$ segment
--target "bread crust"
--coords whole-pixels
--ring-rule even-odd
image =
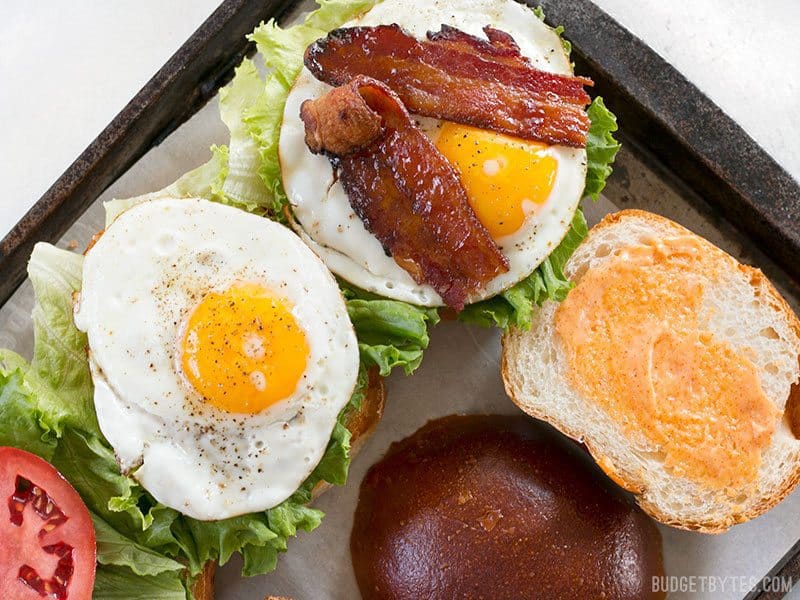
[[[360,450],[382,417],[386,399],[386,392],[384,379],[375,368],[371,368],[368,373],[368,384],[360,410],[349,414],[345,425],[351,433],[351,456],[355,456]],[[192,590],[195,600],[214,600],[214,581],[216,566],[215,561],[208,561],[195,581]],[[312,492],[314,500],[332,486],[326,482],[319,482]],[[267,596],[265,600],[292,600],[287,598],[276,596]]]
[[[611,457],[585,439],[582,431],[571,428],[558,416],[538,410],[517,396],[517,391],[512,383],[515,379],[509,362],[510,348],[515,342],[515,332],[506,332],[502,337],[501,372],[505,390],[514,403],[531,416],[548,422],[569,437],[583,444],[604,472],[617,484],[634,494],[636,500],[643,510],[657,521],[676,528],[710,534],[723,533],[732,526],[752,519],[770,510],[792,492],[800,482],[800,460],[795,462],[792,473],[782,481],[780,487],[768,495],[762,497],[745,511],[735,511],[718,518],[709,517],[705,520],[682,520],[668,513],[646,499],[648,483],[644,476],[639,476],[615,465]],[[630,219],[638,219],[671,229],[678,235],[690,235],[701,240],[708,245],[711,251],[723,254],[735,263],[739,271],[747,277],[759,296],[767,300],[770,306],[784,317],[792,330],[800,338],[800,321],[786,301],[769,280],[759,269],[742,264],[736,259],[703,238],[665,217],[637,209],[627,209],[605,216],[589,233],[584,244],[596,233],[606,228],[623,223]]]
[[[208,561],[194,583],[191,590],[195,600],[213,600],[214,596],[214,583],[216,568],[216,563],[213,561]]]

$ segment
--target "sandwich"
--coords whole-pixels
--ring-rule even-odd
[[[560,299],[569,285],[561,272],[561,263],[585,233],[585,223],[577,205],[583,196],[596,197],[603,186],[618,146],[611,135],[616,121],[598,97],[593,103],[584,88],[593,82],[573,75],[568,43],[541,21],[542,14],[512,0],[478,0],[428,3],[423,7],[396,0],[384,0],[345,24],[314,41],[304,51],[302,70],[297,63],[283,113],[277,151],[288,222],[340,278],[356,288],[414,305],[450,309],[464,321],[489,325],[526,325],[535,306],[546,298]],[[268,32],[262,29],[253,36],[257,42]]]
[[[36,245],[28,270],[36,292],[34,357],[31,363],[6,350],[0,357],[0,445],[30,458],[7,463],[2,484],[20,508],[20,524],[14,532],[28,550],[20,554],[2,553],[0,586],[24,599],[44,585],[61,585],[66,597],[85,598],[88,555],[94,582],[89,588],[93,598],[111,598],[122,589],[126,598],[211,598],[214,565],[242,553],[246,576],[271,571],[291,535],[317,527],[323,514],[308,504],[329,485],[345,482],[351,454],[381,417],[385,397],[379,370],[362,359],[368,342],[358,337],[337,282],[319,259],[288,228],[237,209],[203,199],[158,199],[135,205],[117,217],[83,256],[44,244]],[[39,536],[35,524],[49,505],[57,507]],[[36,554],[43,551],[65,561],[61,570]],[[75,515],[80,508],[87,514],[82,526]]]
[[[635,494],[640,506],[656,520],[679,528],[716,533],[766,512],[794,489],[800,479],[800,442],[797,436],[797,386],[800,375],[800,321],[762,272],[744,265],[709,242],[664,217],[630,209],[608,216],[591,231],[564,268],[576,285],[561,305],[545,303],[528,332],[513,328],[503,338],[502,374],[508,394],[520,408],[585,444],[602,469],[621,486]]]

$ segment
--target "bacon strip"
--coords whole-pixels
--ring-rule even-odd
[[[332,89],[322,101],[307,101],[301,107],[301,118],[305,124],[306,144],[314,154],[325,153],[335,156],[344,156],[367,146],[383,134],[382,119],[350,85]]]
[[[432,285],[447,305],[457,310],[462,310],[470,293],[500,274],[508,271],[508,262],[472,209],[457,172],[413,121],[397,95],[382,83],[366,77],[357,77],[345,86],[335,89],[319,99],[306,101],[301,108],[301,117],[306,124],[306,140],[332,140],[329,144],[316,144],[310,150],[333,156],[342,183],[354,210],[368,229],[383,245],[399,265],[409,272],[416,282]],[[383,134],[360,150],[350,146],[340,155],[340,145],[325,128],[341,132],[349,124],[371,121],[363,112],[364,106],[381,117]],[[348,116],[336,122],[330,107],[347,108],[339,113]]]
[[[411,113],[462,123],[527,139],[584,148],[590,122],[584,110],[590,99],[583,87],[593,82],[586,78],[557,75],[538,70],[521,53],[510,34],[488,27],[484,28],[488,41],[444,25],[439,32],[429,32],[426,40],[417,40],[395,25],[337,29],[307,48],[304,65],[320,80],[334,86],[343,85],[359,74],[379,80],[394,90]]]

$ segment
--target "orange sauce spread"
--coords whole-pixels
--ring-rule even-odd
[[[607,262],[587,271],[556,312],[556,330],[568,357],[571,383],[582,396],[596,402],[630,434],[643,434],[648,441],[658,446],[668,471],[712,489],[732,494],[757,477],[762,451],[769,445],[780,413],[763,391],[757,369],[744,352],[739,351],[707,329],[702,305],[705,286],[713,283],[723,258],[705,249],[697,239],[689,236],[670,238],[618,250]]]

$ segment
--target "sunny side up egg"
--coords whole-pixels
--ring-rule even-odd
[[[468,300],[474,302],[496,295],[530,275],[555,248],[566,234],[583,192],[586,173],[586,153],[584,149],[550,146],[464,125],[425,118],[416,119],[460,175],[473,209],[507,258],[511,269],[493,280]],[[285,107],[279,150],[283,183],[294,214],[294,228],[335,274],[357,286],[385,297],[425,306],[440,306],[444,303],[432,287],[419,284],[385,252],[380,242],[368,231],[352,209],[345,192],[326,157],[312,154],[305,145],[304,126],[299,117],[302,101],[321,97],[331,88],[317,80],[307,69],[303,69],[289,96]],[[482,38],[486,24],[511,34],[526,57],[540,70],[572,75],[572,66],[557,34],[538,19],[530,9],[513,0],[467,0],[418,3],[401,0],[384,0],[363,16],[344,26],[398,24],[419,39],[445,23]]]
[[[122,469],[131,473],[158,501],[200,520],[215,520],[272,508],[293,494],[322,458],[339,413],[348,402],[356,384],[359,365],[357,342],[338,285],[323,263],[287,228],[243,211],[204,200],[152,200],[129,209],[116,219],[85,256],[82,291],[76,305],[75,324],[87,333],[99,426],[114,449]]]

